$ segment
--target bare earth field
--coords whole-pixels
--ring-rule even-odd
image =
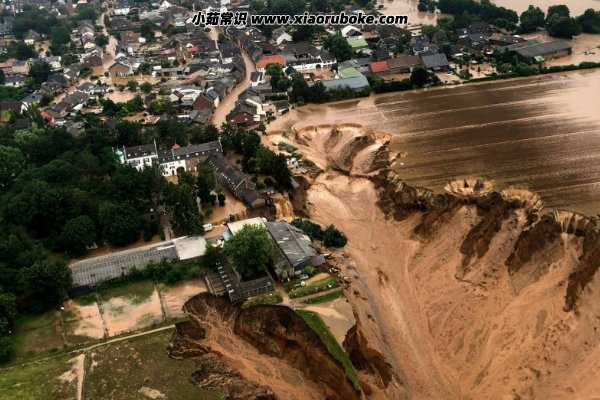
[[[181,309],[184,303],[194,295],[207,291],[204,284],[201,280],[183,282],[172,286],[162,285],[157,289],[151,281],[138,282],[101,291],[98,296],[99,303],[95,293],[73,300],[66,301],[63,306],[65,311],[53,310],[40,315],[26,316],[17,321],[14,334],[18,358],[64,348],[65,345],[70,346],[85,344],[96,340],[146,328],[161,323],[170,318],[178,318],[183,316]]]
[[[167,318],[172,318],[185,316],[182,309],[185,302],[197,294],[207,292],[206,284],[203,280],[199,279],[198,280],[188,281],[172,286],[160,285],[160,295],[162,304]]]
[[[159,296],[152,282],[148,281],[143,281],[109,290],[100,294],[101,302],[100,306],[103,318],[105,322],[107,331],[109,336],[113,336],[125,332],[138,330],[161,322],[163,318]]]

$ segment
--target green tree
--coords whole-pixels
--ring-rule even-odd
[[[0,70],[0,85],[3,85],[5,82],[6,78],[5,74],[3,70]]]
[[[521,14],[520,19],[520,26],[523,33],[535,31],[538,27],[544,27],[545,23],[545,15],[543,11],[538,7],[534,7],[533,5],[529,5],[528,9]]]
[[[14,355],[15,351],[13,344],[10,338],[8,337],[0,337],[0,363],[6,362],[10,360]]]
[[[347,242],[347,237],[340,231],[333,226],[335,225],[330,225],[324,230],[323,237],[323,243],[328,247],[344,247]]]
[[[272,166],[275,159],[276,155],[273,151],[268,148],[264,146],[260,146],[257,150],[254,159],[255,165],[261,173],[268,174],[272,173]]]
[[[292,189],[291,180],[291,173],[287,165],[287,161],[286,157],[282,154],[278,154],[274,159],[272,163],[272,170],[271,174],[277,183],[278,187],[281,189]]]
[[[428,25],[424,24],[421,29],[421,33],[426,36],[430,39],[432,39],[435,34],[435,33],[440,29],[433,25]]]
[[[37,62],[32,65],[29,71],[28,76],[33,78],[34,82],[39,85],[47,80],[48,76],[52,73],[51,67],[46,61],[40,61],[42,62]]]
[[[600,33],[600,11],[596,11],[593,9],[587,9],[582,15],[577,18],[577,22],[579,23],[582,29],[582,32],[596,34]]]
[[[40,312],[59,305],[62,300],[67,296],[67,292],[72,284],[71,270],[65,263],[58,261],[43,260],[35,263],[30,267],[21,269],[18,274],[18,281],[21,293],[23,294],[28,309],[33,312]]]
[[[241,275],[246,278],[250,278],[265,273],[271,257],[272,251],[272,246],[270,236],[265,228],[254,224],[247,224],[227,241],[225,242],[224,249],[225,254],[230,258],[234,266]]]
[[[96,242],[97,238],[96,228],[91,218],[85,215],[80,215],[66,222],[62,230],[60,238],[63,248],[73,255],[80,255],[85,254],[87,246],[91,245]]]
[[[205,253],[203,257],[203,262],[204,266],[205,266],[211,270],[216,271],[219,266],[223,264],[226,260],[225,255],[221,249],[217,247],[213,247],[213,246],[207,243]]]
[[[321,226],[309,220],[304,220],[300,218],[296,218],[290,223],[294,226],[300,229],[308,236],[313,240],[322,240],[323,238],[324,232]]]
[[[67,26],[63,24],[57,24],[52,30],[50,34],[51,45],[55,47],[59,47],[61,45],[70,43],[70,34],[69,30]]]
[[[7,189],[22,171],[25,166],[25,157],[18,148],[0,145],[0,193]]]
[[[140,86],[140,90],[144,93],[149,93],[152,91],[153,87],[153,86],[151,83],[147,82],[143,82]]]
[[[107,36],[103,34],[98,34],[95,38],[95,44],[99,47],[103,48],[107,45],[109,44],[109,40]]]
[[[20,60],[27,60],[36,56],[35,50],[32,46],[28,45],[22,41],[13,41],[8,46],[8,52],[7,50],[8,55],[12,56]]]
[[[203,163],[199,163],[198,168],[196,182],[197,189],[199,197],[203,203],[208,203],[212,202],[214,197],[211,193],[216,187],[216,181],[215,177],[214,172],[210,166]]]
[[[421,88],[422,87],[429,83],[430,79],[429,74],[424,68],[419,67],[415,68],[414,68],[411,74],[410,79],[414,86]]]
[[[119,246],[124,246],[134,242],[140,238],[140,234],[143,224],[141,218],[133,206],[126,203],[117,204],[105,202],[100,205],[99,212],[99,220],[102,231],[102,235],[105,240],[112,245]]]
[[[553,5],[548,8],[546,19],[549,20],[552,16],[557,15],[568,18],[570,17],[570,11],[567,5]]]
[[[155,33],[154,33],[157,28],[155,24],[152,22],[148,20],[144,20],[144,22],[142,22],[141,29],[141,35],[149,42],[153,40],[154,38]]]
[[[336,58],[338,62],[346,61],[352,58],[353,52],[352,48],[345,38],[340,35],[329,35],[325,40],[323,46],[326,50],[330,51]]]
[[[563,15],[559,13],[556,13],[547,19],[546,24],[546,28],[549,34],[555,37],[567,39],[571,39],[581,33],[581,27],[575,19]]]
[[[0,289],[0,337],[8,334],[18,314],[17,310],[16,301],[16,297],[11,293],[5,292]]]

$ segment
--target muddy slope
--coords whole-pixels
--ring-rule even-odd
[[[332,357],[316,333],[290,308],[279,306],[258,306],[242,310],[222,298],[202,294],[194,297],[185,304],[184,309],[191,319],[186,322],[178,323],[169,352],[171,357],[193,359],[199,367],[191,378],[192,382],[203,388],[219,387],[233,399],[309,399],[342,400],[358,399],[359,395],[346,377],[342,365]]]
[[[342,272],[353,280],[349,296],[359,320],[370,322],[358,334],[351,331],[347,338],[347,348],[355,363],[370,371],[377,371],[380,365],[390,365],[392,382],[386,391],[372,391],[379,398],[427,398],[448,399],[509,398],[513,399],[592,398],[600,393],[600,322],[600,303],[594,294],[600,287],[597,277],[600,264],[600,238],[595,219],[568,212],[544,213],[539,196],[522,189],[509,188],[497,193],[489,182],[475,179],[449,183],[446,194],[435,194],[429,190],[408,185],[394,166],[373,165],[378,149],[354,137],[367,134],[357,129],[344,128],[330,138],[326,128],[302,130],[299,151],[315,158],[321,170],[302,194],[305,202],[297,208],[321,224],[335,223],[349,238],[349,243],[340,254],[331,255]],[[357,152],[346,148],[337,154],[338,143],[359,144]],[[339,157],[350,167],[342,171],[330,161]],[[364,354],[382,354],[384,359],[371,358],[367,361]],[[378,378],[383,383],[387,375],[379,373]],[[372,353],[360,341],[365,338]],[[348,161],[348,154],[354,154],[354,162]],[[366,157],[366,150],[372,151],[374,156]]]

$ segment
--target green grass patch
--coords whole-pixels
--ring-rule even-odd
[[[98,289],[99,295],[102,301],[107,301],[112,298],[119,297],[126,297],[132,304],[137,305],[141,304],[149,300],[155,290],[154,282],[147,280],[143,281],[135,282],[121,282],[110,285],[105,285]]]
[[[338,290],[323,295],[315,297],[302,301],[302,303],[307,304],[314,304],[328,302],[345,296],[343,291],[342,290]]]
[[[347,377],[353,385],[356,391],[361,391],[360,381],[352,364],[348,356],[319,315],[313,312],[304,310],[296,310],[296,312],[307,324],[312,329],[317,333],[331,354],[336,360],[340,361],[344,368]]]
[[[254,297],[247,300],[242,306],[242,308],[248,308],[253,306],[262,305],[272,305],[281,303],[283,300],[281,296],[277,293],[269,293],[263,295]]]
[[[16,321],[12,337],[16,352],[17,358],[29,356],[34,354],[57,349],[62,349],[64,345],[62,334],[62,328],[60,324],[60,312],[56,310],[51,310],[42,314],[36,315],[24,315]]]
[[[121,342],[107,345],[94,350],[93,360],[89,358],[88,363],[94,362],[94,368],[88,368],[85,387],[86,399],[91,400],[118,399],[148,400],[146,396],[139,391],[143,388],[149,388],[160,392],[166,399],[191,400],[214,400],[221,399],[222,395],[219,390],[203,390],[190,383],[189,378],[196,369],[194,361],[188,360],[176,360],[169,358],[166,350],[169,344],[173,331],[169,330]]]
[[[97,302],[97,297],[95,292],[90,292],[90,293],[77,297],[73,299],[74,302],[81,306],[88,306],[93,304]]]
[[[339,286],[336,278],[332,276],[315,282],[305,286],[297,286],[289,291],[290,298],[296,298],[305,296],[313,294],[332,289]]]
[[[70,383],[60,380],[60,376],[71,369],[72,365],[69,361],[73,356],[62,356],[35,362],[30,364],[3,369],[0,369],[0,400],[21,400],[25,399],[34,400],[52,400],[75,399],[77,396],[77,384],[76,380]]]

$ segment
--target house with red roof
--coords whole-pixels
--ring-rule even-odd
[[[285,59],[280,55],[266,55],[262,57],[256,62],[256,67],[259,72],[264,72],[267,65],[272,64],[279,64],[283,67],[287,66],[286,65]]]
[[[390,68],[387,60],[382,61],[372,62],[369,67],[370,71],[375,74],[379,76],[381,76],[388,75],[390,72]]]

